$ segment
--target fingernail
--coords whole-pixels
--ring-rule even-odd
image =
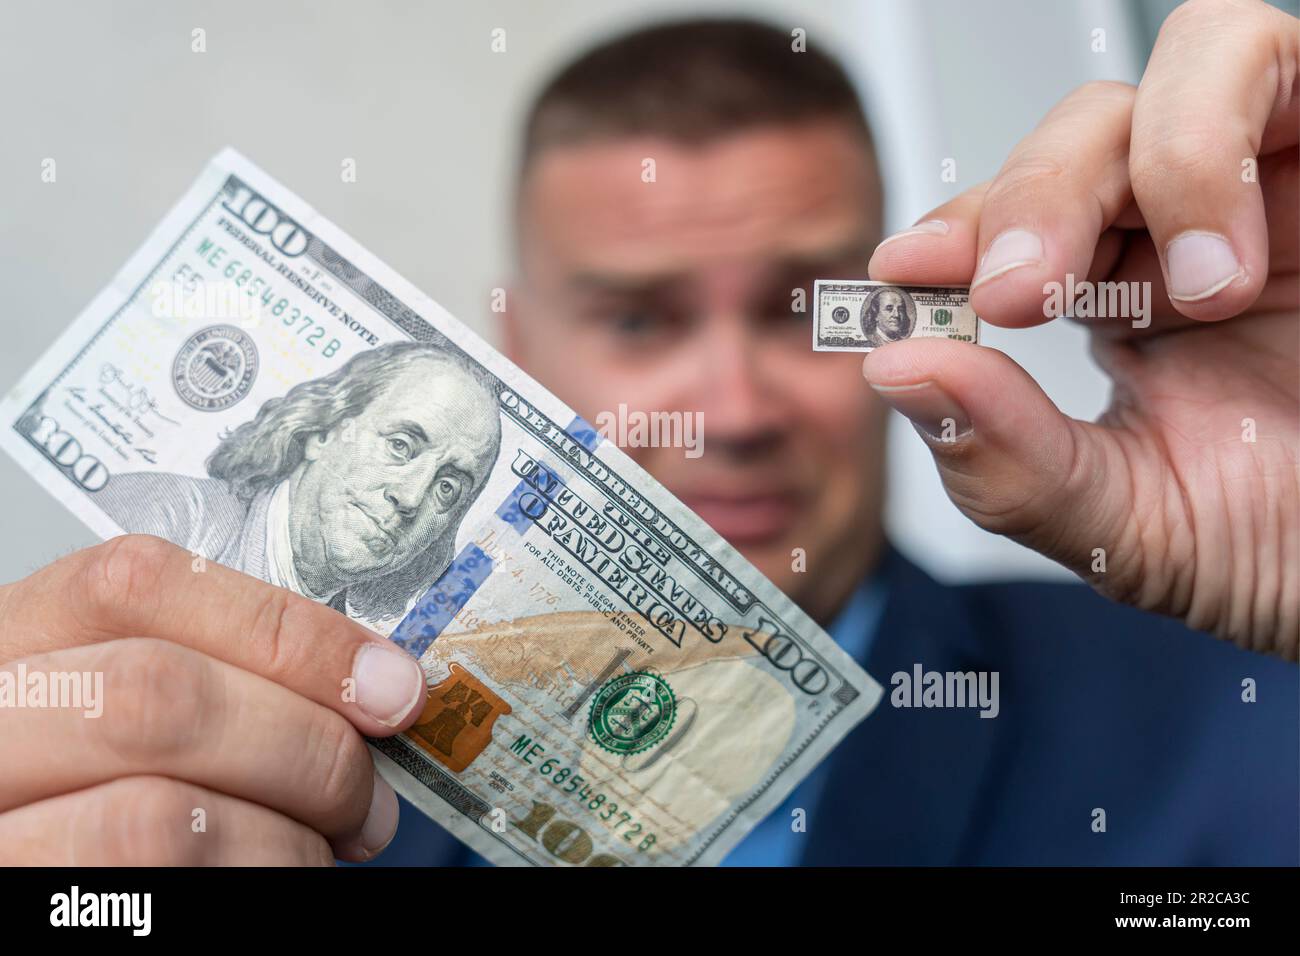
[[[1010,229],[998,235],[987,248],[981,260],[971,287],[973,289],[979,285],[1019,267],[1042,262],[1044,254],[1042,241],[1036,233],[1022,229]]]
[[[357,703],[362,710],[386,726],[395,726],[407,715],[426,692],[424,673],[415,659],[398,649],[379,644],[366,644],[360,650],[354,663]]]
[[[926,437],[937,442],[952,443],[967,437],[974,430],[964,409],[947,393],[935,383],[927,381],[918,384],[899,386],[872,385],[882,399],[910,420],[914,427]]]
[[[373,857],[386,848],[396,834],[399,818],[399,808],[396,795],[392,788],[376,771],[374,775],[374,783],[372,799],[368,814],[361,830],[360,839],[366,853]]]
[[[1169,276],[1171,298],[1190,302],[1209,298],[1233,282],[1241,273],[1241,266],[1228,241],[1223,236],[1202,232],[1184,232],[1170,242],[1166,250],[1166,260]]]
[[[891,235],[883,240],[878,244],[877,249],[893,241],[917,235],[948,235],[949,227],[945,221],[936,219],[923,221],[907,229]]]

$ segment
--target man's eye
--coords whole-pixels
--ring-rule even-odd
[[[802,312],[796,310],[790,302],[782,300],[772,303],[755,315],[755,320],[762,323],[767,328],[780,332],[791,330],[798,330],[802,333],[806,332],[810,319],[810,312],[806,310]]]
[[[618,312],[613,315],[611,324],[615,331],[621,335],[636,336],[648,334],[657,330],[663,323],[662,317],[649,310],[627,310]]]
[[[443,507],[449,507],[455,503],[459,496],[460,492],[460,487],[458,483],[453,480],[446,478],[442,478],[437,481],[435,487],[435,493],[439,503]]]
[[[801,311],[793,302],[779,302],[769,311],[777,320],[791,323],[804,324],[810,321],[811,308],[805,304]]]
[[[387,440],[388,446],[391,451],[400,458],[407,460],[411,457],[412,449],[410,442],[399,436],[390,436]]]

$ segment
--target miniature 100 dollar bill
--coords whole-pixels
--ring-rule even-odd
[[[868,351],[892,342],[913,338],[944,338],[975,343],[979,341],[979,319],[969,304],[969,288],[957,286],[903,286],[874,281],[816,280],[814,293],[813,348],[818,351]]]

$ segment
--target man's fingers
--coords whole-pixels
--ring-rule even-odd
[[[0,866],[330,866],[335,861],[327,841],[313,830],[272,810],[213,790],[161,776],[140,776],[123,778],[0,813]]]
[[[1127,153],[1134,88],[1118,83],[1090,83],[1072,92],[1047,115],[1038,128],[1016,147],[987,191],[979,222],[978,266],[971,281],[971,304],[978,314],[999,325],[1015,328],[1039,324],[1054,316],[1045,314],[1045,289],[1050,282],[1066,285],[1069,274],[1082,281],[1090,272],[1099,238],[1132,200],[1128,182]]]
[[[1097,429],[1064,416],[1023,369],[999,351],[943,340],[897,342],[871,352],[864,361],[864,374],[883,399],[911,420],[933,451],[939,474],[951,499],[966,515],[986,530],[1006,535],[1080,572],[1085,571],[1095,548],[1114,549],[1125,525],[1125,487],[1114,480],[1098,442]]]
[[[1163,24],[1136,97],[1129,164],[1133,191],[1159,253],[1169,294],[1177,311],[1197,320],[1218,320],[1250,308],[1270,275],[1265,206],[1258,168],[1262,154],[1296,147],[1300,116],[1295,86],[1300,59],[1300,31],[1296,20],[1264,4],[1210,0],[1192,0],[1173,12]]]
[[[5,665],[17,686],[26,686],[33,674],[70,675],[82,685],[82,707],[19,707],[0,711],[0,767],[40,768],[40,772],[0,775],[0,812],[126,776],[157,774],[185,780],[277,810],[329,838],[341,859],[365,860],[378,853],[390,841],[397,824],[397,802],[390,788],[377,776],[363,739],[343,717],[266,679],[168,641],[125,638],[94,646],[71,648]],[[86,692],[97,699],[87,705]]]
[[[1139,320],[1136,309],[1117,316],[1108,308],[1105,315],[1074,319],[1104,339],[1138,339],[1200,324],[1177,309],[1168,295],[1162,278],[1159,254],[1150,235],[1146,233],[1127,234],[1122,260],[1111,271],[1090,275],[1090,281],[1110,283],[1106,288],[1097,284],[1096,289],[1109,288],[1129,297],[1141,296],[1145,313]],[[1252,312],[1296,312],[1300,305],[1295,265],[1288,270],[1273,269],[1252,308]],[[1277,244],[1271,244],[1270,251],[1294,248],[1297,241],[1295,237],[1282,237]],[[1103,243],[1116,231],[1110,230],[1103,238]],[[1274,232],[1270,221],[1270,236]]]
[[[973,187],[926,214],[918,223],[887,238],[878,245],[868,264],[868,276],[874,280],[904,284],[967,285],[975,268],[980,209],[989,184],[985,182]]]
[[[1300,134],[1300,22],[1265,4],[1235,0],[1191,0],[1167,18],[1139,89],[1113,83],[1086,84],[1062,101],[1016,149],[995,179],[924,216],[920,226],[891,237],[877,249],[870,266],[871,278],[903,283],[971,283],[973,308],[991,323],[1012,327],[1044,322],[1047,283],[1065,283],[1067,274],[1097,282],[1136,284],[1150,293],[1149,312],[1098,320],[1103,336],[1145,336],[1196,321],[1220,319],[1252,307],[1265,310],[1295,308],[1295,275],[1300,269],[1296,144]],[[1117,256],[1113,236],[1129,231],[1135,245]],[[1141,317],[1131,333],[1120,326]],[[1144,255],[1147,241],[1154,242],[1154,256]]]
[[[1013,152],[995,179],[970,190],[925,216],[921,224],[886,240],[874,253],[869,269],[872,278],[903,283],[972,285],[971,303],[977,313],[998,325],[1018,327],[1040,324],[1052,316],[1044,315],[1045,288],[1049,282],[1065,283],[1068,273],[1081,282],[1093,268],[1099,237],[1132,206],[1126,163],[1134,88],[1120,83],[1091,83],[1069,94]],[[944,232],[925,224],[937,221],[947,226]]]
[[[157,537],[125,535],[67,557],[14,585],[13,614],[0,623],[0,661],[75,645],[135,636],[170,640],[266,678],[346,716],[367,736],[387,736],[410,725],[419,714],[427,688],[418,662],[390,642],[327,607],[212,562],[197,564],[190,553]],[[25,617],[40,608],[39,619]]]

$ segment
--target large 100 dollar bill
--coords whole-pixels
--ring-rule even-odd
[[[820,629],[721,538],[564,405],[426,297],[237,153],[227,150],[215,159],[132,259],[0,405],[0,443],[98,533],[147,532],[165,536],[195,553],[320,600],[385,634],[421,660],[431,691],[417,726],[400,737],[372,743],[380,769],[398,791],[494,863],[577,865],[715,863],[875,706],[882,691]]]
[[[817,280],[814,284],[813,346],[816,351],[868,351],[892,342],[912,338],[943,338],[978,343],[979,319],[969,304],[969,288],[954,286],[902,286],[870,280]]]

